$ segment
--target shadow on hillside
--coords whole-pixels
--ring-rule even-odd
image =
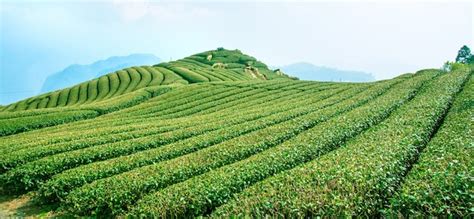
[[[21,195],[0,195],[0,217],[53,217],[53,212],[57,207],[57,205],[41,205],[35,202],[32,198],[32,193]]]

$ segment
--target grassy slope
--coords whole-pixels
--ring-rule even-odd
[[[427,144],[427,156],[421,156],[420,163],[428,163],[437,151],[430,150],[448,137],[449,129],[431,144],[430,139],[437,121],[443,121],[444,113],[472,73],[465,69],[449,74],[428,70],[374,83],[328,83],[286,80],[267,80],[287,77],[268,70],[264,64],[237,51],[220,50],[204,52],[181,60],[146,67],[129,69],[109,75],[109,81],[100,78],[45,98],[17,104],[23,108],[53,105],[46,101],[55,99],[60,107],[0,113],[4,136],[0,138],[0,194],[26,194],[15,199],[2,195],[0,215],[22,214],[36,216],[69,214],[80,215],[106,214],[119,215],[125,214],[181,217],[207,215],[214,211],[215,216],[230,214],[276,215],[280,212],[290,215],[308,216],[315,212],[364,215],[375,215],[386,209],[389,198],[400,199],[393,195],[409,169],[416,161],[417,153]],[[471,187],[452,187],[435,184],[446,193],[470,193]],[[406,185],[418,182],[416,177],[427,167],[416,165]],[[466,215],[471,211],[468,206],[447,213]],[[398,212],[411,212],[405,205],[396,205]],[[462,99],[454,103],[454,110],[459,110],[459,104],[469,104]],[[418,214],[434,214],[416,206]],[[402,195],[416,192],[402,187]],[[472,86],[464,86],[463,94],[472,90]],[[49,204],[34,204],[32,198]],[[455,153],[461,154],[467,150],[460,147]],[[398,127],[387,133],[383,128]],[[472,169],[472,164],[467,160],[466,169]],[[73,122],[72,116],[84,116]],[[319,207],[316,197],[325,203]],[[441,202],[434,202],[432,210]],[[113,79],[122,83],[109,83]],[[335,194],[339,199],[329,198]],[[338,176],[342,181],[333,181]],[[69,98],[75,93],[77,98]],[[263,202],[268,197],[276,197]]]
[[[76,107],[102,101],[139,90],[146,87],[162,85],[179,84],[185,84],[201,82],[234,81],[255,80],[246,68],[251,68],[258,69],[259,77],[256,79],[265,79],[288,78],[287,76],[275,73],[269,69],[266,65],[252,57],[244,54],[237,50],[211,50],[178,60],[160,64],[153,66],[139,66],[127,68],[71,87],[36,96],[5,106],[1,106],[0,110],[11,112],[33,109],[53,108],[57,107],[72,106]]]
[[[71,87],[33,97],[5,106],[0,106],[0,136],[8,135],[44,127],[90,118],[138,104],[156,96],[167,92],[176,87],[188,84],[204,82],[239,81],[249,81],[275,79],[279,78],[288,79],[286,75],[277,74],[268,69],[266,65],[247,55],[243,54],[237,50],[213,50],[194,55],[183,59],[153,66],[140,66],[127,68]],[[256,68],[261,77],[253,78],[246,68]],[[212,58],[207,60],[207,56],[212,54]]]

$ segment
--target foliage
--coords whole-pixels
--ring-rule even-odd
[[[472,124],[472,72],[472,66],[460,63],[449,64],[449,74],[432,68],[401,75],[393,79],[367,83],[339,83],[290,80],[283,72],[270,70],[265,64],[237,50],[227,50],[222,48],[201,53],[182,59],[151,66],[138,66],[121,70],[69,88],[40,95],[0,108],[0,170],[0,193],[22,193],[32,191],[38,201],[54,203],[62,211],[73,216],[188,217],[202,216],[221,217],[273,217],[362,216],[366,217],[393,216],[452,216],[469,217],[472,213]]]
[[[223,124],[221,128],[171,144],[167,146],[145,151],[122,157],[102,162],[98,162],[76,168],[57,175],[42,187],[40,192],[44,199],[51,199],[51,196],[56,196],[62,198],[73,188],[88,182],[119,173],[156,162],[173,158],[205,148],[256,130],[280,123],[290,119],[297,115],[308,113],[308,109],[293,109],[299,104],[304,101],[304,97],[308,97],[315,94],[312,90],[293,103],[287,102],[280,104],[282,108],[273,108],[266,111],[256,111],[251,114],[238,114],[230,121]],[[338,91],[328,90],[326,94],[321,94],[321,98]],[[291,113],[285,112],[291,109]],[[94,172],[90,171],[93,168]]]
[[[357,92],[359,97],[345,100],[343,95],[330,98],[317,104],[314,112],[290,120],[225,142],[196,152],[192,154],[154,165],[148,166],[101,180],[96,181],[72,192],[66,198],[64,207],[73,212],[100,213],[111,213],[115,214],[119,213],[133,203],[144,194],[170,184],[179,182],[195,175],[201,174],[207,171],[248,157],[260,151],[271,148],[324,121],[343,112],[356,107],[381,94],[397,81],[391,81],[377,85],[363,93]],[[107,187],[107,193],[102,192],[104,187]],[[93,197],[101,196],[100,201]],[[119,190],[123,192],[111,192]]]
[[[4,136],[26,131],[60,124],[95,117],[99,115],[99,113],[95,111],[91,110],[69,110],[71,111],[54,112],[35,115],[25,116],[21,114],[16,114],[14,118],[2,119],[0,121],[0,136]]]
[[[474,56],[471,52],[470,48],[465,45],[458,51],[458,54],[456,58],[456,62],[459,63],[465,64],[474,63]]]
[[[441,216],[450,214],[462,217],[468,217],[473,211],[472,206],[474,205],[472,195],[473,188],[472,180],[474,164],[472,158],[474,155],[473,144],[474,128],[472,122],[466,122],[466,118],[474,118],[474,105],[472,101],[474,98],[474,80],[471,74],[471,78],[455,101],[445,120],[440,129],[424,150],[418,162],[409,173],[400,191],[395,197],[391,199],[391,206],[394,211],[399,211],[405,215],[423,216],[424,215]]]
[[[384,209],[384,205],[395,190],[419,152],[429,139],[437,124],[442,118],[454,96],[461,88],[463,83],[469,75],[466,71],[442,76],[422,88],[418,95],[395,111],[385,121],[350,141],[343,147],[295,169],[274,176],[260,182],[241,193],[230,202],[222,206],[214,212],[213,216],[249,215],[254,217],[281,216],[298,217],[327,216],[361,216],[368,217],[377,215]],[[149,210],[153,213],[154,206],[160,206],[158,201],[156,205],[150,205]],[[190,198],[196,196],[188,194]]]
[[[341,102],[343,107],[346,103],[359,105],[359,107],[323,122],[318,125],[303,132],[294,138],[281,144],[277,147],[269,149],[247,159],[199,176],[185,182],[171,186],[154,194],[144,197],[132,211],[131,216],[145,215],[149,217],[184,217],[201,215],[228,201],[233,194],[238,192],[250,185],[274,174],[296,166],[337,148],[340,143],[382,120],[399,105],[412,96],[415,91],[431,76],[427,76],[395,85],[387,90],[378,90],[382,87],[376,87],[360,94],[360,96]],[[365,97],[372,99],[366,104],[362,104],[366,101]],[[323,110],[318,113],[325,115],[327,111]],[[334,111],[331,106],[327,110]],[[357,103],[357,99],[362,102]]]

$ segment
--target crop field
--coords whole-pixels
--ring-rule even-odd
[[[121,216],[171,218],[194,217],[258,217],[373,216],[395,215],[420,216],[436,216],[451,215],[463,217],[474,217],[474,102],[474,87],[473,70],[467,67],[445,72],[432,68],[386,80],[368,83],[344,83],[300,81],[268,69],[266,65],[238,51],[215,50],[197,54],[180,60],[155,65],[129,68],[65,89],[31,98],[0,108],[0,194],[5,197],[26,195],[33,206],[55,206],[47,209],[52,216]]]
[[[275,73],[264,64],[252,57],[244,54],[237,50],[216,50],[201,53],[175,61],[160,64],[153,66],[139,66],[128,68],[67,88],[33,97],[5,106],[0,106],[0,136],[8,135],[30,130],[94,117],[136,105],[158,95],[165,93],[175,87],[190,84],[203,82],[246,81],[253,83],[260,80],[277,79],[290,79],[287,75]],[[245,67],[252,67],[260,78],[253,78],[251,74],[245,71]]]

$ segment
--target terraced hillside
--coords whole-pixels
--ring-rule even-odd
[[[225,49],[196,55],[179,61],[160,64],[151,68],[166,69],[181,77],[182,85],[149,86],[145,83],[130,81],[143,87],[146,92],[157,93],[133,104],[123,105],[100,115],[97,110],[106,105],[105,101],[119,103],[133,97],[134,88],[125,88],[127,94],[101,101],[90,100],[89,104],[1,113],[1,121],[14,121],[23,124],[42,124],[80,110],[88,119],[50,126],[34,125],[23,132],[0,137],[0,181],[2,194],[26,194],[38,206],[54,206],[52,216],[70,216],[192,217],[197,216],[220,217],[240,216],[263,217],[357,216],[380,216],[384,214],[444,215],[449,214],[468,217],[473,214],[473,164],[472,131],[474,79],[471,68],[463,68],[447,73],[436,70],[424,70],[392,79],[370,83],[337,83],[290,80],[262,80],[287,77],[273,72],[255,61],[244,68],[236,58],[222,59],[217,55]]]
[[[85,82],[68,88],[40,95],[0,108],[1,111],[19,111],[37,109],[52,108],[70,106],[82,106],[103,101],[149,87],[155,87],[161,85],[184,84],[203,82],[234,81],[243,81],[247,80],[260,79],[264,80],[289,77],[279,72],[276,73],[272,71],[264,64],[252,57],[244,54],[237,50],[231,50],[220,49],[201,53],[175,61],[160,64],[153,66],[140,66],[128,68],[111,73],[90,81]]]
[[[234,81],[250,81],[280,79],[291,79],[286,74],[270,70],[266,65],[252,57],[244,54],[238,50],[227,50],[221,49],[200,53],[179,60],[166,63],[161,63],[154,66],[140,66],[128,68],[64,89],[29,98],[9,105],[0,107],[0,136],[2,136],[42,127],[90,118],[135,105],[161,94],[165,93],[176,87],[189,84],[207,82]],[[14,114],[2,112],[15,112]]]

